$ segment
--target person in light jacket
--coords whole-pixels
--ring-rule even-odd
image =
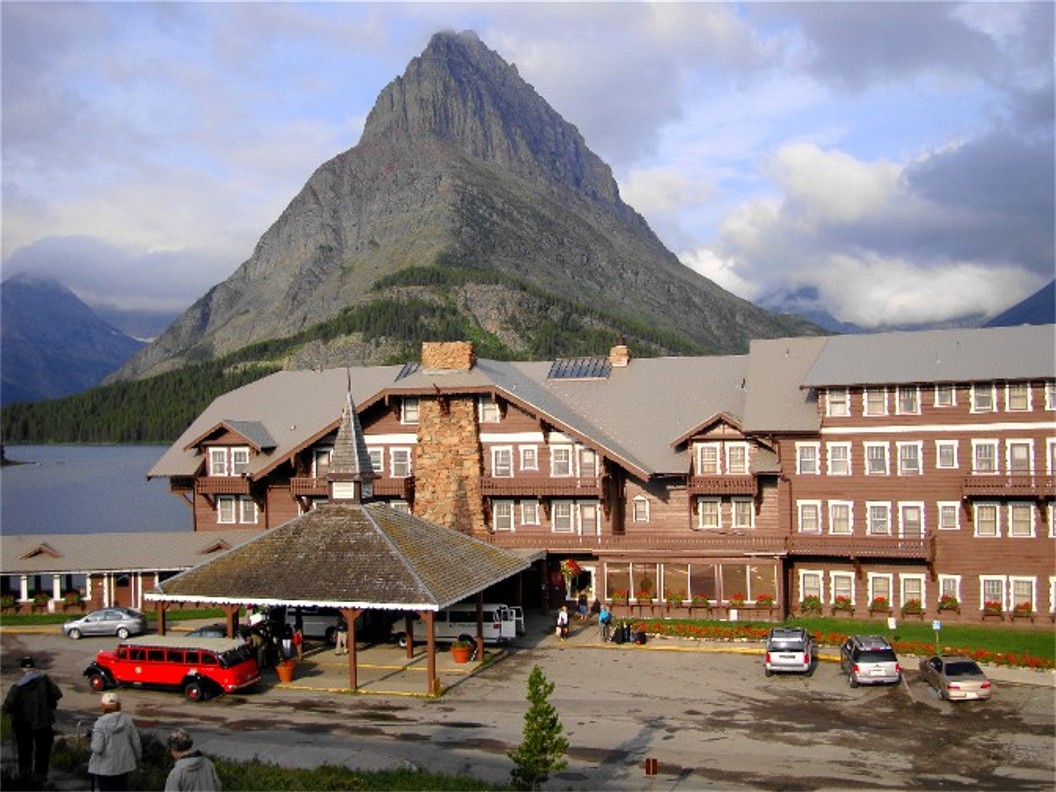
[[[89,773],[95,776],[98,788],[102,792],[129,790],[128,777],[137,768],[142,756],[140,735],[132,719],[121,711],[121,704],[117,692],[105,692],[101,699],[102,716],[96,720],[91,733],[91,755],[88,767]]]
[[[185,730],[177,729],[169,735],[168,742],[170,752],[175,761],[175,765],[168,775],[165,786],[165,792],[220,792],[221,784],[213,763],[199,751],[193,748],[193,740]]]

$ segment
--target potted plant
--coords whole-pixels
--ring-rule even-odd
[[[1032,616],[1033,610],[1031,603],[1028,601],[1023,601],[1015,604],[1012,615],[1014,617],[1028,618]]]
[[[953,611],[960,612],[959,601],[954,595],[943,595],[939,598],[938,605],[938,611]]]
[[[691,607],[710,608],[711,604],[709,598],[704,595],[694,595],[690,602]]]
[[[74,589],[66,592],[63,596],[64,611],[72,607],[75,608],[79,607],[83,609],[83,598],[79,590]]]
[[[755,602],[757,607],[766,608],[771,608],[774,604],[775,600],[773,595],[769,593],[761,593],[756,598]]]
[[[806,595],[801,602],[801,609],[803,613],[821,613],[822,607],[822,602],[820,596],[816,595]]]
[[[560,566],[560,570],[565,582],[566,590],[571,590],[572,581],[578,577],[582,570],[578,563],[573,558],[569,558],[561,562]]]
[[[988,601],[984,601],[983,606],[983,613],[984,617],[990,615],[1000,616],[1003,612],[1002,602],[990,600]]]
[[[456,640],[450,647],[453,660],[457,663],[467,663],[471,658],[473,646],[470,642],[463,640]]]
[[[17,604],[17,599],[15,595],[11,594],[3,594],[0,598],[0,607],[3,610],[12,610],[16,608]]]
[[[876,596],[870,601],[869,610],[875,612],[889,612],[891,608],[888,598],[884,596]]]
[[[281,683],[288,683],[293,681],[294,675],[294,664],[292,660],[288,659],[283,659],[276,663],[275,667],[278,678]]]
[[[833,613],[840,612],[853,612],[854,608],[854,604],[850,597],[843,595],[838,595],[833,599],[832,609]]]
[[[639,605],[650,605],[653,599],[653,595],[651,591],[643,589],[636,592],[635,597]]]
[[[922,614],[922,604],[920,600],[915,598],[910,598],[902,606],[902,615],[913,614]]]
[[[679,594],[667,594],[665,599],[669,608],[674,607],[680,607],[683,603],[683,597]]]
[[[35,594],[32,601],[34,610],[41,609],[46,609],[51,599],[50,595],[42,591]]]
[[[630,593],[626,590],[616,590],[612,592],[611,599],[614,604],[626,604]]]
[[[740,592],[732,592],[729,597],[729,601],[730,607],[739,608],[744,606],[746,599],[745,595]]]

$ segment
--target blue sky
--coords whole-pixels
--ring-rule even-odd
[[[840,319],[871,327],[996,314],[1054,278],[1053,3],[943,3],[31,3],[2,3],[3,277],[26,271],[57,278],[93,306],[179,311],[232,273],[320,164],[356,144],[375,98],[440,29],[473,30],[582,133],[589,147],[611,166],[624,197],[683,262],[751,301],[827,311]]]

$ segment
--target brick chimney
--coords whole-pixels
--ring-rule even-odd
[[[472,368],[475,364],[475,352],[472,342],[464,341],[455,342],[422,342],[421,367],[429,371],[458,369],[467,370]]]
[[[629,364],[631,356],[629,348],[622,337],[617,339],[615,344],[610,350],[609,356],[612,367],[625,367]]]

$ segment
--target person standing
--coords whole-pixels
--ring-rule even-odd
[[[292,641],[298,662],[303,661],[303,641],[304,643],[303,628],[295,626],[293,632]]]
[[[611,637],[611,612],[607,604],[602,604],[598,618],[600,636],[601,642],[608,642]]]
[[[92,752],[88,767],[89,773],[95,776],[98,788],[102,792],[129,790],[128,777],[137,767],[142,757],[140,735],[132,719],[121,711],[121,704],[117,692],[103,693],[101,700],[102,716],[96,720],[92,730],[90,747]]]
[[[569,626],[569,616],[567,606],[562,606],[557,616],[557,633],[563,643],[567,637]]]
[[[348,655],[348,629],[347,624],[342,617],[337,622],[335,635],[336,639],[335,652],[336,655]]]
[[[37,670],[34,658],[26,656],[20,662],[22,676],[8,691],[3,704],[3,711],[10,714],[16,743],[19,775],[26,779],[32,778],[42,786],[46,783],[50,765],[50,759],[54,736],[52,727],[58,702],[63,693],[49,676]]]
[[[169,735],[168,742],[170,753],[175,761],[175,765],[168,775],[165,784],[165,792],[196,792],[200,791],[221,792],[221,783],[213,762],[193,747],[193,740],[187,731],[178,728]]]

